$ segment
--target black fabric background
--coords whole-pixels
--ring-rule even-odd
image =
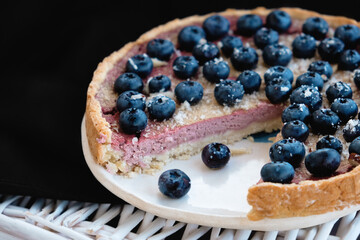
[[[102,202],[117,202],[121,201],[104,188],[92,175],[86,164],[81,150],[80,133],[80,125],[84,113],[87,87],[99,62],[113,51],[119,49],[127,42],[135,40],[144,32],[175,18],[180,18],[195,14],[203,14],[214,11],[221,11],[227,8],[253,8],[260,5],[268,7],[295,6],[317,11],[326,14],[343,15],[360,20],[360,1],[345,2],[335,1],[320,2],[316,1],[221,1],[210,0],[201,2],[185,0],[171,1],[142,1],[130,0],[113,2],[101,1],[94,3],[86,1],[65,3],[58,1],[13,1],[3,2],[0,7],[1,28],[0,37],[1,73],[0,116],[0,194],[18,194],[50,198]]]

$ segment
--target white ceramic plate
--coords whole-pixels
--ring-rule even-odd
[[[315,216],[279,219],[266,219],[259,221],[251,221],[245,216],[251,208],[246,200],[248,188],[260,179],[260,169],[268,160],[268,149],[272,143],[256,142],[244,140],[231,146],[232,147],[252,148],[252,153],[232,157],[224,169],[210,170],[203,164],[199,154],[187,160],[177,160],[170,163],[162,170],[153,175],[139,175],[131,179],[111,174],[95,162],[89,150],[84,121],[81,128],[82,134],[82,145],[85,158],[90,169],[99,182],[115,195],[138,208],[164,218],[190,223],[214,227],[257,230],[264,231],[297,229],[317,225],[346,215],[360,209],[360,205],[340,211]],[[191,179],[191,188],[187,195],[180,199],[170,199],[162,195],[158,189],[158,177],[163,171],[175,168],[182,169]]]

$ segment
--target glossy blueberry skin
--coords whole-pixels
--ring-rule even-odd
[[[186,195],[189,191],[191,187],[191,181],[188,175],[182,171],[178,169],[171,169],[166,171],[161,174],[158,180],[158,187],[161,193],[170,198],[174,199],[178,199]]]
[[[308,71],[316,72],[320,74],[324,81],[325,82],[327,82],[331,77],[333,73],[333,70],[331,66],[328,61],[323,61],[319,60],[311,63],[308,68]]]
[[[193,49],[192,53],[194,57],[198,60],[199,64],[202,65],[206,62],[212,59],[216,58],[220,56],[220,51],[217,46],[213,43],[198,43]]]
[[[354,25],[350,24],[346,24],[346,25],[339,26],[335,31],[334,36],[338,38],[344,42],[346,48],[355,49],[360,43],[360,28]]]
[[[259,74],[254,71],[250,70],[245,70],[238,76],[237,81],[239,81],[243,86],[245,93],[249,94],[259,90],[261,83],[261,78]]]
[[[248,14],[241,16],[237,21],[237,33],[240,35],[249,37],[255,34],[257,30],[259,30],[263,25],[262,19],[257,15],[253,14]]]
[[[152,58],[156,58],[162,61],[168,61],[173,53],[174,51],[174,47],[173,43],[169,40],[165,39],[154,39],[150,41],[149,41],[147,45],[147,54]]]
[[[267,45],[263,50],[263,58],[265,63],[270,66],[280,65],[281,66],[287,66],[290,61],[292,57],[292,52],[289,48],[284,45],[276,43],[277,44]]]
[[[323,87],[324,83],[323,79],[322,78],[319,73],[314,72],[310,72],[308,71],[298,76],[298,77],[296,80],[296,88],[301,86],[302,85],[307,85],[316,87],[321,91]]]
[[[307,138],[309,134],[309,129],[306,124],[301,121],[297,120],[293,120],[295,121],[286,122],[283,126],[281,132],[283,138],[293,138],[301,142],[304,142]]]
[[[317,40],[321,40],[325,38],[327,33],[328,33],[329,27],[328,23],[322,18],[318,17],[311,17],[306,19],[302,27],[302,31],[306,34],[308,34],[312,36]]]
[[[175,95],[178,100],[178,101],[182,103],[186,101],[191,105],[195,105],[200,102],[203,96],[203,87],[199,82],[193,81],[183,81],[178,84],[175,88],[174,93],[175,91]]]
[[[203,74],[205,78],[209,81],[213,83],[217,83],[220,82],[221,79],[227,79],[227,76],[228,78],[230,72],[230,68],[227,62],[226,62],[221,59],[216,58],[206,62],[203,67]]]
[[[306,105],[309,109],[311,113],[312,112],[320,108],[322,104],[322,98],[321,94],[318,90],[318,89],[312,86],[304,85],[302,85],[294,90],[291,94],[290,97],[290,102],[291,104],[296,103],[302,103]]]
[[[269,28],[271,28],[281,33],[284,32],[286,32],[290,27],[292,23],[292,22],[291,18],[289,14],[281,10],[273,10],[266,18],[266,26]]]
[[[265,90],[266,96],[269,100],[271,103],[276,104],[282,103],[288,99],[290,95],[292,90],[292,85],[288,82],[290,81],[280,78],[275,78],[266,85]]]
[[[282,121],[283,123],[295,120],[299,120],[305,123],[309,123],[311,116],[311,114],[308,108],[305,104],[301,103],[294,103],[287,107],[282,113]]]
[[[272,29],[267,28],[263,27],[256,32],[254,36],[254,40],[255,44],[258,48],[263,49],[265,46],[278,43],[279,37],[279,36],[278,32]]]
[[[319,134],[326,135],[331,135],[335,134],[335,133],[338,128],[340,124],[340,119],[337,114],[329,109],[321,109],[314,111],[311,118],[310,123],[312,130],[312,132]]]
[[[226,145],[219,143],[210,143],[203,148],[201,155],[202,160],[204,164],[208,167],[212,169],[218,169],[224,167],[228,162],[230,158],[231,154],[229,149]]]
[[[114,90],[119,94],[126,91],[131,90],[139,92],[142,92],[144,85],[142,80],[137,74],[133,73],[122,73],[115,81],[114,86]]]
[[[303,143],[294,139],[290,138],[288,139],[283,139],[275,143],[271,146],[269,150],[269,154],[271,161],[275,162],[284,161],[290,163],[294,168],[298,167],[305,156],[305,147]]]
[[[316,51],[317,45],[316,47],[316,42],[315,38],[310,35],[305,34],[301,34],[295,38],[292,44],[292,49],[294,57],[301,58],[310,58],[314,57]]]
[[[350,155],[352,153],[360,154],[360,137],[358,137],[354,139],[351,143],[349,147],[349,151]]]
[[[281,78],[287,80],[292,84],[293,82],[294,77],[293,73],[289,68],[282,66],[272,66],[265,72],[264,77],[265,84],[267,84],[272,80],[275,78]]]
[[[244,89],[242,85],[238,81],[234,81],[229,79],[226,79],[217,84],[214,90],[214,94],[215,98],[220,105],[228,106],[232,106],[236,104],[238,102],[240,102],[244,94]]]
[[[355,118],[358,113],[358,107],[354,100],[347,98],[338,98],[334,100],[334,101],[331,105],[331,110],[336,113],[339,117],[341,121],[342,125],[343,124],[347,123],[349,119],[351,119]]]
[[[135,108],[140,109],[144,111],[146,107],[146,99],[145,95],[135,91],[129,90],[130,91],[126,91],[120,94],[117,100],[116,105],[119,112],[121,112],[128,108]]]
[[[258,55],[254,49],[250,47],[243,47],[239,48],[235,48],[231,56],[231,62],[233,66],[236,70],[243,71],[243,70],[252,69],[256,68],[258,61]]]
[[[345,126],[343,130],[343,136],[346,142],[352,142],[355,138],[360,136],[360,121],[357,119],[350,119]]]
[[[340,55],[344,50],[345,45],[344,44],[340,39],[336,38],[332,37],[334,38],[326,38],[320,42],[319,46],[318,47],[318,52],[322,59],[323,60],[327,61],[330,63],[337,63],[339,59]]]
[[[153,67],[153,63],[150,57],[146,54],[139,54],[129,58],[129,59],[126,64],[126,72],[131,72],[135,73],[141,77],[142,78],[144,78],[148,76],[152,71]]]
[[[181,79],[187,79],[192,77],[195,76],[198,70],[199,66],[198,61],[192,56],[178,56],[173,63],[173,69],[175,76]]]
[[[358,89],[360,89],[360,70],[355,70],[354,72],[354,76],[353,78],[354,82]]]
[[[146,115],[144,111],[140,109],[134,108],[128,108],[123,111],[122,111],[120,115],[119,120],[120,127],[124,133],[129,134],[135,134],[139,133],[146,128],[148,120]]]
[[[339,166],[341,161],[341,157],[339,153],[334,149],[328,148],[324,148],[312,152],[308,154],[305,158],[305,165],[308,171],[313,175],[319,177],[329,176],[333,174],[337,169]]]
[[[295,171],[293,167],[290,163],[286,162],[269,162],[263,166],[260,173],[261,177],[264,182],[269,182],[286,184],[291,182],[294,177]]]
[[[342,152],[343,146],[340,140],[337,138],[331,135],[328,135],[323,137],[317,142],[316,147],[317,151],[318,149],[329,148],[334,149],[339,152],[340,155]]]
[[[205,20],[203,24],[203,28],[206,34],[207,39],[210,40],[215,40],[220,38],[226,35],[228,32],[230,28],[230,23],[225,17],[218,15],[214,15],[212,16],[211,16],[206,19]]]
[[[337,98],[352,98],[352,90],[349,84],[342,82],[336,82],[328,87],[326,91],[326,96],[330,103],[334,101]]]
[[[198,44],[201,39],[205,39],[206,38],[206,34],[204,30],[201,27],[193,25],[194,26],[188,26],[183,28],[180,32],[178,36],[178,41],[180,49],[182,50],[191,52],[196,44]]]
[[[243,45],[242,41],[239,37],[233,36],[227,35],[229,36],[225,36],[221,41],[222,47],[221,45],[221,50],[226,57],[230,57],[233,52],[233,51],[235,48],[239,48],[243,47]]]
[[[171,81],[169,77],[165,75],[158,75],[149,79],[148,84],[149,92],[152,93],[160,92],[164,92],[169,90],[171,86]]]
[[[148,112],[150,117],[155,120],[159,121],[166,120],[172,117],[175,111],[176,107],[175,101],[166,96],[158,95],[150,100],[147,106]]]
[[[343,70],[347,70],[352,71],[359,67],[360,63],[360,55],[357,51],[357,50],[352,49],[348,49],[341,53],[338,64],[338,69]]]

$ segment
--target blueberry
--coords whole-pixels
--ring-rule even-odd
[[[311,17],[306,19],[302,27],[302,31],[306,34],[308,34],[312,36],[317,40],[320,40],[325,38],[327,33],[329,29],[329,25],[328,24],[323,18],[319,17]]]
[[[206,38],[206,34],[204,30],[201,27],[197,26],[186,26],[188,27],[184,27],[180,32],[178,36],[178,41],[180,49],[185,51],[189,51],[191,52],[194,46],[200,42],[200,40],[204,39]]]
[[[292,53],[290,49],[284,45],[276,43],[277,44],[267,45],[263,50],[263,59],[266,64],[270,66],[280,65],[283,66],[287,66],[290,61],[292,57]]]
[[[292,44],[292,50],[295,57],[300,58],[310,58],[314,57],[316,51],[317,45],[316,47],[316,42],[315,38],[310,35],[305,34],[301,34],[295,38]]]
[[[354,82],[358,89],[360,89],[360,70],[355,70],[354,72],[354,76],[353,78]]]
[[[358,137],[354,139],[349,146],[349,151],[350,155],[352,153],[360,154],[360,137]]]
[[[322,59],[331,63],[336,63],[338,60],[340,56],[340,55],[344,50],[345,45],[344,44],[340,39],[336,38],[332,37],[334,38],[326,38],[320,42],[319,46],[318,47],[318,52]]]
[[[186,101],[191,105],[195,105],[200,102],[203,96],[203,87],[199,82],[193,81],[184,81],[180,83],[175,87],[175,94],[178,101],[182,103]]]
[[[263,49],[265,46],[273,44],[278,43],[279,37],[279,36],[278,32],[272,29],[267,28],[263,27],[256,32],[254,36],[254,42],[257,47],[261,49]]]
[[[217,84],[214,90],[214,94],[215,98],[219,104],[227,106],[232,106],[241,101],[242,98],[244,94],[244,90],[243,86],[239,82],[228,79],[226,79]]]
[[[318,149],[329,148],[334,149],[340,153],[341,155],[343,147],[341,141],[337,138],[331,135],[328,135],[323,137],[317,142],[316,147],[317,151]]]
[[[326,91],[326,96],[330,103],[334,101],[337,98],[352,98],[352,90],[349,84],[342,82],[336,82],[328,87]]]
[[[149,41],[147,45],[147,54],[152,58],[156,58],[163,61],[168,61],[173,53],[174,51],[174,47],[173,43],[169,40],[165,39],[154,39],[150,41]]]
[[[182,171],[178,169],[171,169],[166,171],[161,174],[158,180],[158,185],[160,192],[166,196],[171,198],[174,199],[178,199],[186,195],[189,191],[191,187],[191,181],[188,175],[186,174]]]
[[[305,123],[307,123],[310,121],[311,115],[311,114],[308,108],[305,104],[301,103],[294,103],[287,107],[282,113],[282,121],[283,123],[295,120],[299,120]]]
[[[166,96],[158,95],[150,100],[147,106],[150,117],[155,120],[160,121],[168,119],[172,117],[175,111],[176,105],[174,101],[170,98]]]
[[[220,80],[225,79],[229,76],[230,70],[230,68],[227,62],[224,61],[220,58],[215,58],[215,59],[208,61],[204,64],[203,69],[203,74],[206,79],[211,82],[216,83],[220,82]]]
[[[180,56],[176,58],[173,64],[173,69],[175,76],[181,79],[187,79],[196,75],[197,72],[199,67],[198,61],[192,56]]]
[[[302,103],[306,105],[309,109],[311,113],[312,112],[320,108],[322,104],[322,98],[321,94],[318,90],[318,89],[312,86],[304,85],[302,85],[294,90],[291,94],[290,97],[290,102],[291,104],[296,103]]]
[[[360,66],[360,55],[357,51],[357,50],[352,49],[348,49],[341,53],[338,64],[338,69],[343,70],[348,70],[352,71]]]
[[[343,130],[343,136],[346,142],[350,142],[354,140],[355,138],[360,136],[360,121],[356,119],[350,119],[345,126]]]
[[[355,49],[360,43],[360,29],[358,26],[350,24],[345,24],[347,25],[338,26],[340,27],[336,28],[334,36],[338,38],[344,42],[346,48]]]
[[[282,66],[273,66],[266,70],[264,77],[265,84],[267,84],[272,80],[275,78],[281,78],[289,81],[291,85],[293,82],[294,76],[292,72],[289,68]]]
[[[225,36],[221,41],[221,49],[223,53],[226,57],[230,57],[233,52],[234,48],[239,48],[243,46],[243,44],[240,38],[235,36],[233,36],[227,35],[229,36]]]
[[[266,16],[266,26],[275,30],[279,32],[286,32],[290,27],[292,23],[292,22],[291,18],[289,14],[281,10],[275,10]]]
[[[293,120],[295,121],[286,122],[283,126],[281,132],[283,138],[293,138],[299,141],[304,142],[307,138],[309,134],[309,129],[306,124],[299,120]]]
[[[280,78],[275,78],[268,83],[265,88],[266,97],[268,98],[271,103],[276,104],[282,103],[288,99],[290,95],[292,90],[292,85],[288,82],[290,81]]]
[[[328,61],[323,61],[319,60],[311,63],[308,68],[308,71],[316,72],[320,74],[324,81],[325,82],[327,82],[331,77],[333,73],[333,70],[331,66]]]
[[[331,134],[332,135],[335,133],[338,128],[340,124],[340,119],[337,114],[329,109],[320,109],[313,112],[312,115],[310,122],[311,127],[313,132],[318,134],[327,135]]]
[[[300,87],[302,85],[306,85],[313,86],[319,89],[319,91],[321,91],[323,87],[324,82],[321,76],[316,72],[309,72],[309,71],[300,75],[296,80],[296,87]]]
[[[203,24],[203,28],[205,31],[208,40],[215,40],[220,38],[226,35],[228,32],[230,28],[230,23],[225,17],[218,15],[215,15],[211,16],[206,19],[205,20]]]
[[[259,30],[263,25],[262,19],[257,15],[253,14],[248,14],[241,16],[237,21],[237,33],[240,35],[247,36],[249,37],[255,34],[257,30]]]
[[[131,90],[135,91],[140,92],[143,90],[144,86],[142,79],[136,74],[134,73],[123,73],[116,79],[114,84],[114,88],[117,93],[121,93],[125,91]]]
[[[282,183],[282,184],[291,183],[291,182],[294,177],[295,171],[293,167],[290,163],[286,162],[269,162],[262,167],[260,174],[263,181],[265,182]]]
[[[250,47],[242,47],[240,48],[235,48],[231,56],[231,62],[235,69],[241,71],[248,69],[252,69],[256,68],[258,61],[258,55],[254,49]]]
[[[200,65],[202,65],[206,62],[212,59],[216,58],[220,56],[220,51],[217,46],[213,43],[199,43],[194,47],[192,52],[193,56],[197,59]]]
[[[165,75],[156,75],[158,76],[151,77],[148,81],[149,92],[152,93],[160,92],[164,92],[169,90],[171,86],[171,81],[169,77]]]
[[[254,71],[250,70],[245,70],[238,76],[237,81],[239,81],[243,86],[245,93],[252,93],[259,90],[261,83],[261,78],[259,74]]]
[[[290,163],[294,168],[298,167],[305,156],[305,147],[303,143],[294,139],[290,138],[288,139],[283,139],[275,143],[270,147],[269,154],[271,161],[275,162],[284,161]]]
[[[201,156],[203,163],[208,167],[212,169],[218,169],[224,167],[228,162],[230,158],[230,152],[229,148],[225,145],[220,143],[210,143],[203,148]]]
[[[126,66],[126,72],[131,72],[135,73],[141,77],[142,78],[144,78],[148,76],[151,72],[153,68],[153,63],[150,57],[146,54],[138,54],[128,59]]]
[[[340,164],[341,160],[341,155],[335,149],[329,148],[323,148],[310,153],[305,157],[305,165],[308,171],[315,176],[319,177],[330,176],[336,171]]]
[[[355,118],[358,112],[358,107],[354,100],[347,98],[338,98],[334,100],[334,101],[331,105],[331,110],[337,114],[343,124],[347,123],[349,119],[351,119]]]
[[[128,108],[123,111],[122,111],[120,115],[119,122],[121,128],[124,133],[129,134],[135,134],[139,133],[146,128],[148,120],[146,115],[144,111],[140,109],[134,108]]]
[[[120,94],[117,100],[116,105],[119,112],[121,112],[128,108],[135,108],[143,110],[145,110],[146,104],[146,99],[145,95],[135,91],[129,90],[130,91],[126,91]]]

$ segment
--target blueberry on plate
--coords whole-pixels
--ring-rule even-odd
[[[299,120],[293,120],[295,121],[286,122],[283,126],[281,132],[283,138],[293,138],[301,142],[304,142],[307,138],[309,134],[309,129],[306,124]]]
[[[239,48],[243,46],[242,40],[238,37],[229,35],[222,38],[221,43],[221,49],[223,53],[226,57],[230,57],[233,52],[234,48]]]
[[[254,71],[250,70],[245,70],[238,76],[237,81],[239,81],[243,86],[245,93],[249,94],[259,90],[261,83],[261,78],[259,74]]]
[[[135,91],[129,90],[130,91],[126,91],[120,94],[117,100],[116,105],[119,112],[121,112],[128,108],[136,108],[138,109],[145,110],[146,106],[146,99],[145,95]]]
[[[220,38],[226,35],[228,32],[230,28],[230,22],[225,17],[218,15],[214,15],[205,19],[204,23],[203,24],[203,28],[206,34],[206,36],[208,40],[215,40]]]
[[[360,63],[360,55],[357,51],[357,50],[352,49],[348,49],[348,50],[343,51],[340,56],[338,64],[338,69],[343,70],[347,70],[352,71],[359,67]]]
[[[337,150],[330,148],[324,148],[312,152],[308,154],[305,158],[305,165],[308,171],[313,175],[319,177],[331,176],[337,169],[340,165],[341,160],[341,156]]]
[[[229,149],[226,145],[219,143],[214,142],[216,143],[211,143],[205,146],[202,151],[201,156],[203,163],[208,167],[212,169],[218,169],[223,167],[228,163],[231,154]]]
[[[354,140],[355,138],[360,136],[360,121],[357,119],[350,119],[345,126],[343,130],[343,136],[346,142],[350,142]]]
[[[178,41],[180,49],[182,50],[191,52],[194,46],[200,42],[200,40],[204,39],[206,38],[206,34],[204,30],[201,27],[193,25],[192,26],[188,26],[183,28],[180,32],[178,36]]]
[[[203,96],[203,87],[199,82],[193,81],[183,81],[178,84],[175,88],[174,93],[175,91],[175,95],[178,100],[178,101],[182,103],[186,101],[191,105],[195,105],[200,102]]]
[[[269,154],[271,161],[275,162],[284,161],[290,163],[294,168],[298,167],[305,156],[305,147],[303,143],[294,139],[290,138],[288,139],[283,139],[275,143],[271,146],[269,150]]]
[[[292,52],[287,46],[277,43],[276,44],[268,45],[263,49],[263,57],[264,61],[267,65],[272,66],[278,65],[285,66],[289,63],[292,57]]]
[[[289,105],[282,113],[282,121],[283,123],[295,120],[299,120],[305,123],[309,123],[311,116],[311,114],[308,108],[305,104],[301,103],[296,103]]]
[[[311,17],[306,19],[302,27],[302,31],[306,34],[308,34],[312,36],[317,40],[320,40],[325,38],[327,33],[328,33],[329,27],[328,23],[322,18],[320,17]]]
[[[354,82],[358,89],[360,89],[360,70],[355,70],[354,72],[354,76],[353,78]]]
[[[354,139],[349,146],[349,154],[353,153],[360,154],[360,137],[358,137]]]
[[[320,91],[322,90],[324,82],[321,76],[316,72],[310,72],[308,71],[298,76],[298,77],[296,80],[296,87],[299,87],[303,85],[307,85],[316,87]]]
[[[160,121],[168,119],[172,117],[175,111],[176,107],[175,101],[166,96],[158,95],[150,100],[147,106],[150,117],[155,120]]]
[[[354,100],[347,98],[338,98],[334,100],[334,101],[331,105],[331,110],[336,113],[339,117],[341,121],[342,124],[344,124],[348,122],[348,120],[355,118],[358,113],[358,107]]]
[[[257,47],[261,49],[263,49],[265,46],[278,43],[279,37],[279,36],[278,32],[274,30],[269,28],[263,27],[256,31],[256,32],[254,36],[254,42]]]
[[[250,47],[243,47],[239,48],[235,48],[231,56],[231,62],[233,66],[236,70],[243,71],[243,70],[252,69],[256,68],[258,61],[258,55],[254,49]]]
[[[228,79],[226,79],[217,84],[214,90],[214,94],[215,98],[220,105],[228,106],[232,106],[239,102],[240,102],[243,97],[244,93],[244,89],[240,82]]]
[[[189,191],[191,187],[191,181],[188,175],[182,171],[178,169],[171,169],[166,171],[161,174],[158,180],[158,185],[160,192],[166,196],[171,198],[174,199],[178,199],[186,195]]]
[[[194,47],[192,52],[193,56],[197,59],[200,65],[202,65],[206,62],[212,59],[216,58],[220,56],[220,51],[217,46],[213,43],[199,43]]]
[[[337,63],[340,56],[340,55],[344,50],[345,45],[344,44],[340,39],[334,37],[332,38],[326,38],[320,42],[319,46],[318,47],[318,52],[322,59],[331,63]]]
[[[169,40],[165,39],[154,39],[148,42],[146,50],[148,55],[152,58],[156,58],[162,61],[168,61],[173,53],[174,51],[174,47],[173,43]]]
[[[334,149],[340,153],[341,155],[343,147],[343,146],[340,140],[337,138],[331,135],[328,135],[323,137],[317,142],[316,147],[317,151],[318,149],[329,148]]]
[[[289,81],[291,85],[293,82],[294,76],[292,71],[288,68],[283,66],[273,66],[269,68],[265,71],[264,78],[265,84],[267,84],[272,80],[275,78],[281,78]]]
[[[292,23],[291,17],[290,16],[287,12],[280,10],[275,10],[271,12],[271,13],[267,15],[266,20],[266,26],[275,30],[281,33],[284,32],[286,32],[290,27]]]
[[[178,56],[173,63],[173,69],[175,76],[181,79],[187,79],[196,75],[197,72],[199,67],[198,61],[192,56]]]
[[[237,33],[240,35],[249,37],[255,34],[257,30],[261,28],[263,25],[262,18],[261,20],[260,16],[253,14],[248,14],[241,16],[237,21]]]
[[[153,63],[150,57],[146,54],[138,54],[128,59],[127,63],[126,64],[126,72],[131,72],[135,73],[141,77],[142,78],[144,78],[148,76],[151,72],[153,68]]]
[[[290,102],[291,104],[298,103],[302,103],[306,105],[309,109],[311,113],[312,112],[320,108],[322,104],[322,96],[318,89],[312,86],[306,85],[302,85],[294,90],[291,94],[290,97]]]
[[[316,47],[316,42],[315,38],[310,35],[305,34],[301,34],[297,36],[292,43],[292,47],[293,55],[298,58],[310,58],[314,57],[316,51],[317,45]]]
[[[261,177],[264,182],[280,183],[284,184],[291,183],[294,177],[295,173],[294,167],[289,163],[287,162],[269,162],[263,166],[260,173]]]
[[[128,108],[123,111],[122,111],[120,115],[119,120],[120,127],[124,133],[129,134],[135,134],[139,133],[146,128],[148,120],[146,115],[144,111],[140,109],[134,108]]]
[[[219,80],[225,79],[229,76],[230,72],[230,68],[227,62],[223,61],[222,58],[216,58],[206,62],[203,67],[203,74],[205,78],[209,81],[213,83],[217,83],[221,81]]]
[[[332,102],[337,98],[352,98],[352,90],[349,84],[342,82],[339,81],[329,86],[326,91],[326,96],[330,103]]]
[[[292,85],[288,82],[290,81],[280,78],[275,78],[268,83],[265,88],[265,92],[266,96],[269,100],[271,103],[276,104],[282,103],[288,99],[290,95],[292,90]]]
[[[158,75],[153,77],[152,77],[148,80],[148,84],[149,92],[152,93],[160,92],[164,92],[169,90],[171,86],[171,81],[169,77],[165,75]]]
[[[350,24],[346,24],[346,25],[339,26],[335,31],[334,36],[338,38],[344,42],[346,48],[355,49],[358,45],[360,42],[360,29],[358,26]]]
[[[336,131],[338,128],[340,124],[340,119],[337,114],[329,109],[320,109],[313,112],[312,115],[310,122],[311,127],[313,132],[318,134],[327,135],[333,135]]]
[[[114,84],[114,88],[117,93],[121,93],[125,91],[131,90],[135,91],[140,92],[143,90],[144,86],[142,79],[136,74],[134,73],[123,73],[116,79]]]
[[[327,82],[331,77],[333,73],[333,70],[329,62],[325,61],[318,60],[318,61],[313,62],[309,65],[308,70],[308,71],[317,72],[322,77],[324,82]]]

